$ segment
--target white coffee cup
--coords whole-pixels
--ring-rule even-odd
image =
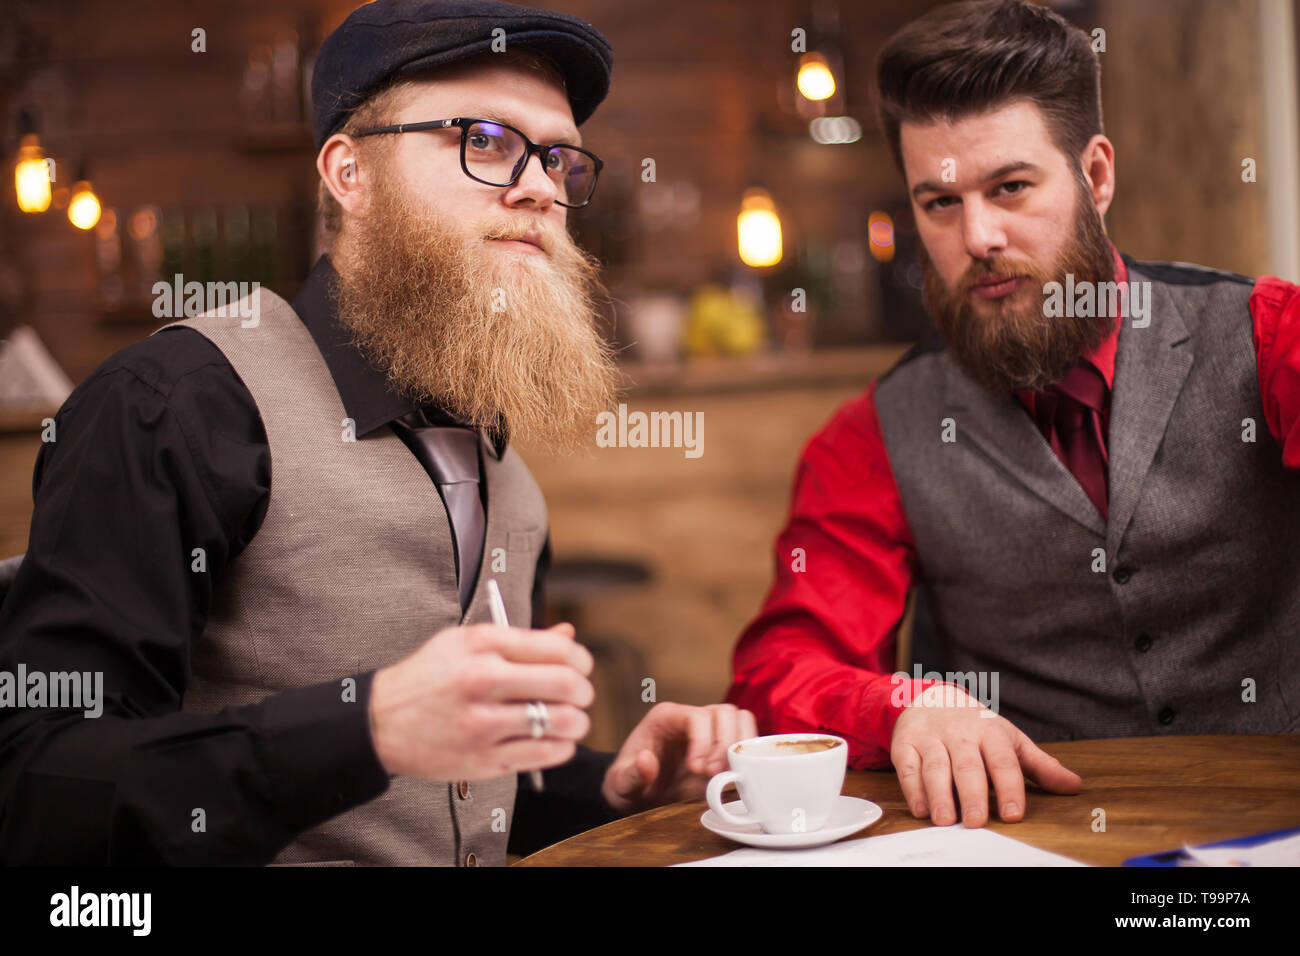
[[[822,733],[799,733],[755,737],[732,744],[727,751],[730,770],[715,775],[707,785],[706,798],[711,810],[726,823],[735,826],[759,824],[765,832],[785,834],[816,831],[824,826],[841,792],[847,764],[848,747],[845,739]],[[747,813],[742,817],[729,812],[723,806],[722,791],[734,782]],[[833,745],[818,750],[803,752],[811,741],[834,741]]]

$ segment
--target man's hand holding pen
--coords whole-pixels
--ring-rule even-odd
[[[488,778],[563,764],[575,754],[577,742],[587,734],[591,723],[585,711],[595,697],[589,677],[594,663],[590,653],[574,640],[574,628],[566,623],[541,631],[483,623],[439,631],[410,656],[376,672],[370,695],[371,736],[380,761],[389,773],[440,781]],[[544,702],[551,722],[544,737],[533,738],[527,703],[531,700]]]
[[[377,755],[389,773],[416,776],[431,780],[480,779],[560,765],[571,759],[591,725],[585,710],[594,700],[591,654],[576,640],[573,626],[564,622],[544,631],[482,624],[441,630],[409,657],[376,672],[371,694],[371,727]],[[709,775],[727,766],[726,750],[732,743],[758,734],[752,713],[725,703],[699,707],[662,701],[650,710],[624,742],[603,783],[602,796],[613,809],[626,813],[673,801],[702,798]],[[532,702],[542,702],[550,718],[544,737],[533,737]]]

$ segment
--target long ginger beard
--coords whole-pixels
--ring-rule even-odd
[[[596,303],[603,294],[596,261],[578,248],[567,234],[532,216],[458,226],[417,205],[383,179],[365,216],[352,223],[335,253],[340,281],[335,287],[340,323],[351,332],[354,344],[386,375],[392,388],[419,404],[436,404],[471,426],[562,452],[592,441],[597,414],[610,408],[619,378],[609,347],[598,331]],[[521,238],[530,225],[540,231],[546,256],[490,247],[487,237]]]
[[[1049,270],[1030,261],[993,257],[973,263],[952,291],[939,276],[922,245],[920,252],[924,278],[923,300],[941,332],[950,354],[967,375],[990,391],[1001,396],[1017,390],[1039,391],[1059,381],[1079,359],[1092,352],[1114,329],[1114,316],[1074,316],[1048,317],[1044,315],[1045,285],[1053,281],[1064,283],[1067,274],[1073,274],[1075,285],[1114,281],[1114,263],[1109,241],[1086,184],[1076,180],[1078,190],[1074,229]],[[1029,277],[1013,294],[994,300],[981,300],[969,291],[977,282],[992,275],[1021,275]]]

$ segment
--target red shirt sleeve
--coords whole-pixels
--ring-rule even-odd
[[[1258,278],[1250,299],[1260,392],[1268,429],[1282,447],[1282,462],[1288,469],[1300,471],[1300,286],[1272,276]]]
[[[902,708],[932,682],[894,676],[895,638],[915,572],[914,550],[874,404],[875,383],[862,396],[845,404],[805,447],[797,468],[787,523],[776,542],[775,579],[761,611],[742,634],[733,656],[734,678],[727,700],[754,713],[761,733],[826,732],[844,737],[850,745],[849,764],[858,769],[889,767],[890,738]]]

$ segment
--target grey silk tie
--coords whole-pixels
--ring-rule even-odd
[[[457,425],[432,425],[422,410],[418,409],[393,421],[393,427],[413,451],[440,489],[450,520],[457,559],[458,591],[462,609],[467,608],[472,597],[482,556],[485,528],[485,516],[479,488],[480,472],[478,449],[480,439],[477,431]]]

